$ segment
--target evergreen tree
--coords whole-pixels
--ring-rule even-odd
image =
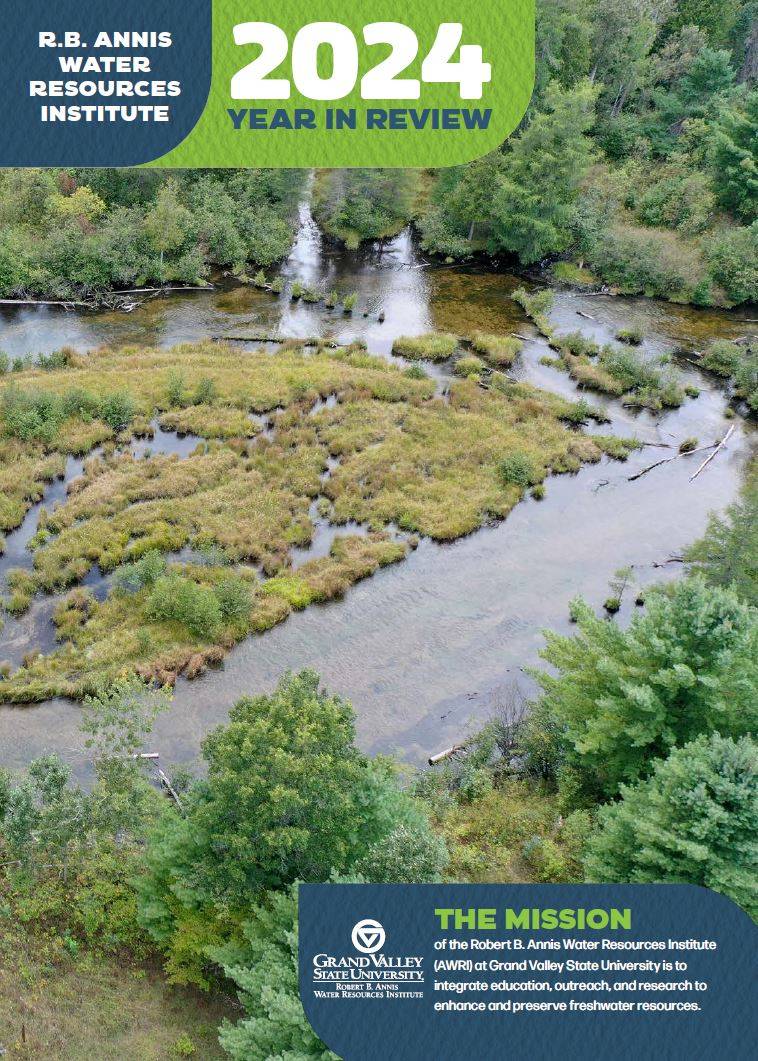
[[[304,1013],[299,994],[297,888],[293,887],[287,891],[270,893],[256,906],[243,926],[243,941],[214,949],[212,959],[224,968],[225,975],[237,985],[245,1017],[235,1024],[227,1021],[221,1027],[219,1040],[226,1053],[236,1061],[267,1058],[314,1059],[321,1061],[336,1061],[336,1057],[317,1037]]]
[[[670,882],[695,884],[714,889],[734,899],[753,917],[758,918],[758,745],[748,736],[737,741],[714,734],[702,737],[673,751],[667,759],[656,761],[651,778],[632,786],[621,786],[622,800],[599,809],[598,828],[589,841],[586,865],[589,880],[638,883]]]
[[[749,472],[738,500],[728,507],[724,516],[712,513],[705,535],[687,550],[686,559],[713,585],[731,587],[743,600],[758,608],[758,463]]]
[[[652,761],[705,732],[736,736],[752,731],[758,719],[758,611],[741,602],[732,590],[709,587],[699,578],[690,578],[649,596],[645,615],[634,618],[627,630],[597,617],[582,602],[575,606],[580,635],[569,638],[548,632],[543,658],[559,671],[557,675],[541,672],[536,676],[545,691],[542,708],[557,720],[563,738],[567,765],[576,771],[586,792],[605,798],[616,794],[620,784],[647,775]]]
[[[537,114],[506,156],[496,188],[493,209],[493,243],[495,249],[516,253],[523,264],[535,262],[547,255],[565,250],[571,242],[573,214],[581,183],[592,160],[593,149],[585,133],[592,127],[597,89],[585,80],[571,90],[564,90],[554,83],[546,92],[546,110]]]

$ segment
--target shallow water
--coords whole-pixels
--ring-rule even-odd
[[[394,751],[415,762],[457,740],[518,687],[530,688],[524,669],[538,662],[542,628],[569,631],[568,602],[579,592],[597,607],[608,594],[607,582],[617,568],[632,563],[637,585],[680,574],[681,565],[664,563],[703,531],[710,510],[723,508],[735,497],[753,441],[751,428],[738,419],[731,443],[694,483],[688,479],[702,458],[696,455],[672,462],[631,483],[628,476],[677,449],[644,448],[623,465],[606,459],[576,475],[549,478],[545,501],[523,501],[505,521],[445,547],[426,541],[407,560],[352,588],[344,601],[308,609],[261,637],[253,637],[232,651],[223,669],[177,686],[173,708],[158,723],[151,745],[170,763],[195,759],[203,734],[224,719],[230,705],[239,695],[271,688],[283,671],[310,666],[356,706],[360,745],[372,751]],[[124,342],[171,344],[206,337],[266,333],[331,336],[341,342],[363,337],[372,351],[388,357],[395,336],[437,328],[465,335],[476,329],[532,335],[511,374],[562,394],[577,394],[568,376],[538,363],[547,348],[509,296],[522,281],[506,273],[426,267],[409,232],[381,248],[352,253],[325,246],[304,205],[300,234],[284,272],[323,291],[359,292],[353,316],[243,287],[167,296],[148,302],[130,314],[77,314],[48,309],[3,309],[0,319],[0,346],[13,356],[70,345],[86,348]],[[600,297],[564,292],[557,295],[553,319],[562,332],[578,329],[607,342],[619,327],[639,324],[647,333],[643,351],[651,357],[671,352],[680,344],[699,350],[708,338],[743,336],[749,327],[736,312],[699,311],[646,300]],[[681,375],[701,388],[701,397],[661,416],[628,410],[612,399],[585,395],[611,417],[611,424],[590,430],[633,435],[652,444],[674,445],[692,435],[707,443],[723,436],[730,425],[721,384],[683,363]],[[34,707],[0,707],[0,764],[18,767],[42,752],[57,750],[82,774],[87,771],[75,704],[55,701]],[[312,547],[293,556],[296,564],[327,551],[335,534],[348,533],[319,517]],[[451,370],[446,365],[429,368],[443,388]],[[626,593],[621,622],[634,611],[634,588]],[[160,448],[146,439],[142,448]],[[22,531],[32,537],[33,522]]]

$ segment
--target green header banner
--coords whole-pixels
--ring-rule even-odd
[[[470,0],[379,0],[369,5],[348,5],[342,0],[321,0],[310,4],[289,0],[264,8],[245,0],[213,0],[212,84],[201,118],[181,144],[153,164],[170,167],[439,167],[466,163],[493,150],[517,127],[529,103],[534,83],[534,0],[501,0],[496,6]]]

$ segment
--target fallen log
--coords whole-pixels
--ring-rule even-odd
[[[43,300],[21,299],[0,299],[0,305],[30,305],[93,308],[95,303],[84,302],[73,300]]]
[[[717,443],[713,452],[709,457],[705,459],[695,472],[690,478],[690,482],[694,481],[715,457],[721,449],[725,447],[728,441],[735,429],[735,425],[732,425],[727,433],[721,441]]]
[[[429,757],[428,762],[430,766],[434,766],[447,759],[453,756],[460,751],[465,749],[467,742],[464,742],[453,746]]]
[[[581,310],[577,310],[577,315],[586,319],[596,322],[597,318]]]
[[[187,291],[211,291],[216,289],[211,283],[210,285],[173,285],[167,286],[138,288],[108,291],[107,294],[117,295],[150,293],[172,292]]]
[[[276,336],[264,334],[255,334],[246,336],[210,336],[212,342],[254,342],[280,344],[291,342],[307,347],[323,346],[332,349],[349,346],[349,344],[338,343],[334,340],[317,337],[309,337],[303,338],[292,336]]]

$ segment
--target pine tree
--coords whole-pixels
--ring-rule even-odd
[[[748,736],[737,741],[715,734],[701,737],[672,752],[668,759],[656,761],[652,777],[633,786],[621,786],[622,800],[599,809],[599,830],[589,840],[586,867],[590,880],[639,883],[670,882],[695,884],[714,889],[736,900],[752,917],[758,917],[758,745]]]

